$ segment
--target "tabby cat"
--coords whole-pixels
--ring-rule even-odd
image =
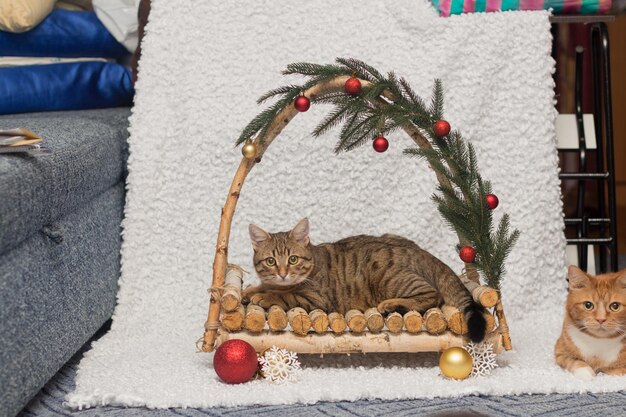
[[[626,346],[624,338],[626,331],[626,270],[618,272],[594,276],[587,274],[574,265],[568,268],[569,290],[566,306],[566,313],[561,335],[556,344],[555,349],[556,360],[559,365],[581,379],[591,379],[599,372],[618,375],[626,375]]]
[[[468,324],[470,340],[477,342],[484,339],[486,326],[483,307],[476,303],[457,275],[444,263],[411,241],[402,237],[388,234],[378,237],[362,235],[349,237],[336,242],[313,245],[309,238],[309,222],[305,217],[289,232],[269,233],[251,223],[249,230],[254,252],[253,263],[262,285],[244,290],[244,299],[265,308],[275,304],[287,309],[299,306],[309,311],[318,308],[327,312],[336,311],[344,313],[351,309],[365,310],[375,306],[384,314],[396,311],[403,313],[412,309],[423,313],[430,308],[446,304],[456,307],[464,312]]]

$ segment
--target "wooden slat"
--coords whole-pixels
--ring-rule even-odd
[[[463,337],[446,332],[438,336],[423,333],[415,335],[404,332],[397,334],[391,334],[387,332],[376,334],[367,333],[359,334],[345,333],[337,336],[331,333],[321,334],[310,333],[304,336],[299,336],[290,332],[276,333],[264,331],[256,336],[247,332],[230,333],[220,330],[217,342],[217,346],[229,339],[241,339],[251,344],[258,353],[275,345],[299,353],[309,353],[313,354],[326,353],[359,353],[382,352],[439,352],[453,346],[463,346],[467,343]],[[488,335],[486,342],[493,343],[495,353],[501,352],[502,347],[502,340],[499,332],[495,332]]]

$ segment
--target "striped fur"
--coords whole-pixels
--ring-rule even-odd
[[[465,312],[472,340],[479,341],[484,338],[486,324],[483,316],[484,308],[473,301],[471,295],[454,272],[445,264],[413,242],[402,237],[388,234],[378,237],[363,235],[349,237],[336,242],[314,245],[309,242],[309,224],[307,219],[303,219],[289,232],[269,233],[254,225],[250,225],[250,235],[254,251],[254,266],[263,285],[245,290],[244,298],[265,308],[276,304],[286,309],[300,306],[308,310],[319,308],[327,312],[336,311],[344,313],[351,309],[365,310],[375,305],[382,314],[415,310],[423,313],[430,308],[445,304],[453,306]]]

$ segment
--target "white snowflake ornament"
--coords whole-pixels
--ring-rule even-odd
[[[473,361],[473,368],[470,377],[486,376],[490,374],[493,369],[499,365],[496,362],[496,355],[493,351],[493,344],[489,343],[481,343],[477,344],[470,342],[464,347],[472,357]]]
[[[281,349],[273,345],[272,348],[266,351],[261,355],[259,357],[259,362],[261,366],[261,373],[268,381],[279,383],[296,380],[301,370],[300,362],[298,361],[297,354],[286,349]]]

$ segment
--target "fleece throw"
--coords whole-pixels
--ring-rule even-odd
[[[293,2],[287,0],[245,1],[154,1],[146,36],[134,110],[131,118],[128,187],[119,296],[111,331],[93,345],[80,364],[75,391],[68,396],[68,405],[79,408],[105,404],[157,407],[207,407],[220,405],[269,404],[374,398],[391,399],[461,395],[602,391],[626,388],[626,380],[602,376],[591,382],[578,381],[554,365],[551,352],[558,333],[565,297],[565,249],[555,146],[551,42],[548,12],[513,12],[456,16],[443,20],[425,0],[361,0]],[[208,305],[212,263],[221,208],[241,154],[232,146],[241,129],[260,110],[254,100],[267,90],[291,82],[279,73],[288,63],[302,61],[330,63],[338,56],[359,58],[384,71],[394,70],[409,81],[421,95],[428,99],[434,78],[442,78],[446,96],[445,118],[475,144],[482,175],[491,180],[501,203],[494,216],[507,212],[522,235],[509,260],[503,284],[504,303],[511,327],[514,350],[499,357],[500,365],[491,376],[458,382],[442,379],[432,355],[327,357],[308,361],[298,382],[277,386],[261,380],[234,386],[220,383],[212,368],[212,354],[196,352],[196,341],[202,336]],[[410,237],[458,271],[462,268],[455,249],[456,237],[441,220],[429,196],[435,191],[435,176],[423,162],[402,156],[401,151],[412,143],[400,133],[390,136],[390,150],[380,155],[367,146],[347,154],[333,156],[336,132],[314,140],[309,133],[329,108],[314,106],[291,123],[252,172],[244,186],[232,228],[228,260],[253,271],[247,225],[253,222],[271,231],[287,230],[303,217],[310,218],[312,242],[332,241],[355,233],[380,234],[390,232]]]

